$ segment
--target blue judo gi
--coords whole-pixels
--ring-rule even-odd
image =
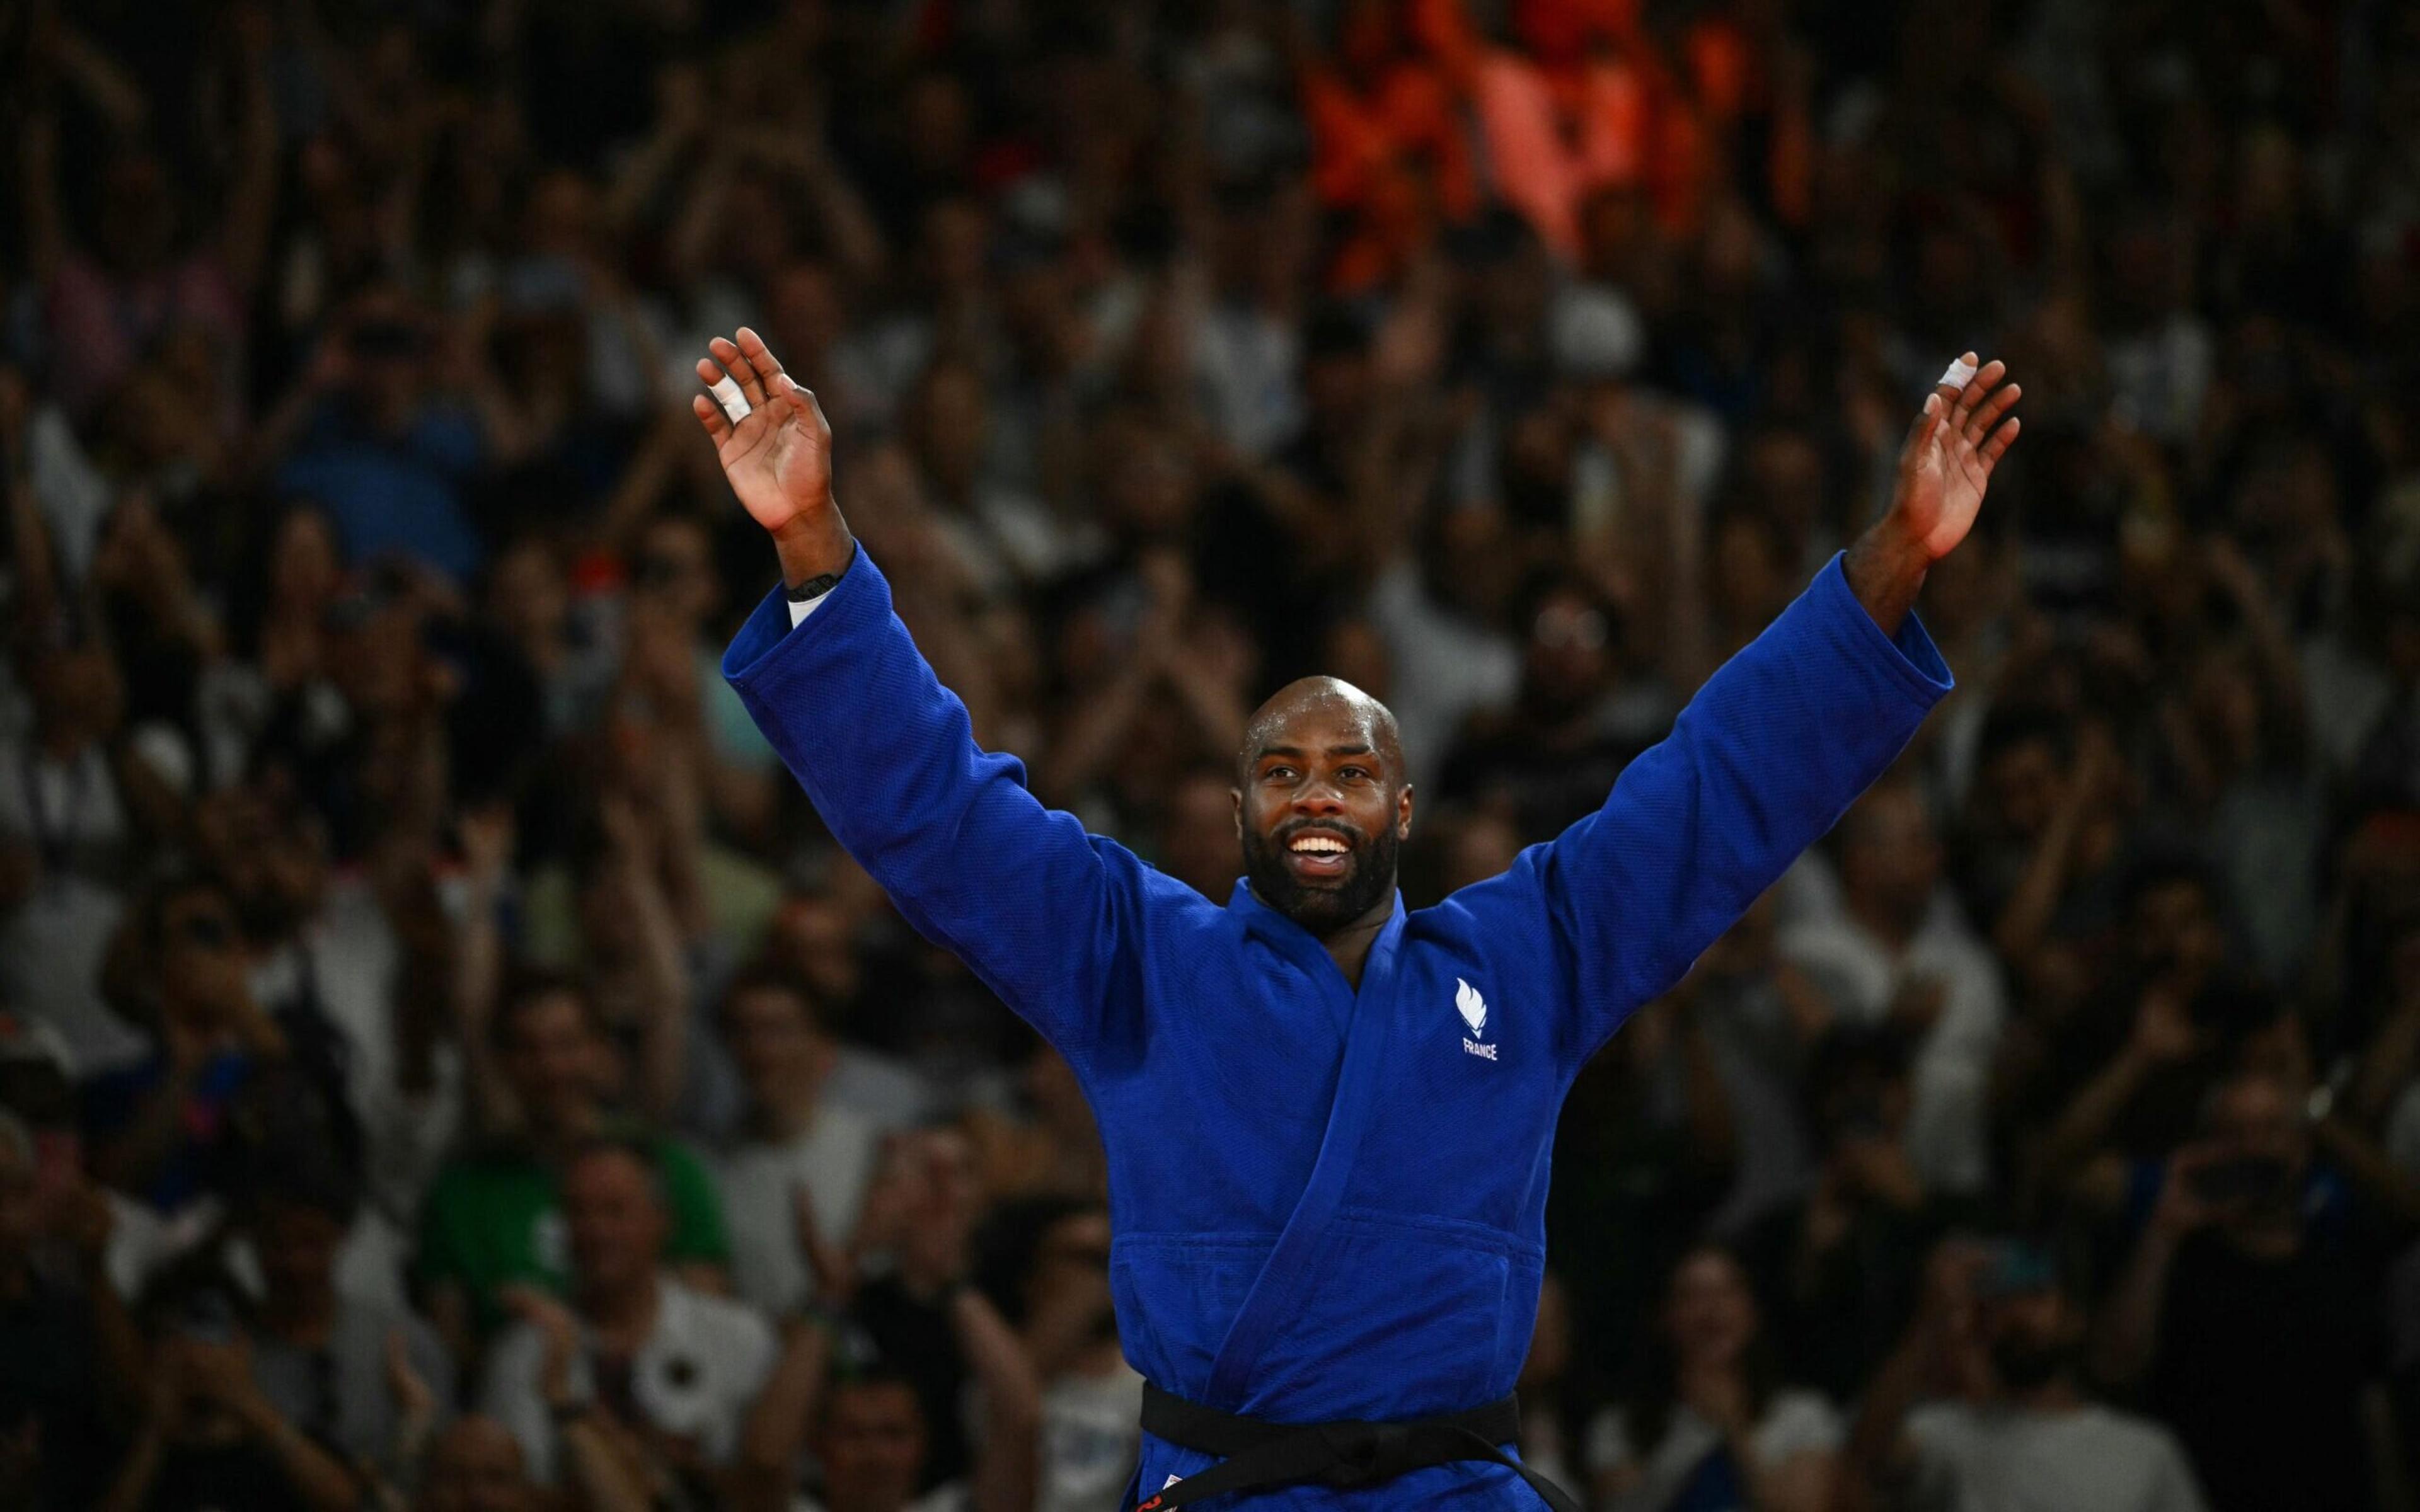
[[[1475,1408],[1510,1393],[1529,1344],[1541,1288],[1550,1145],[1560,1105],[1580,1067],[1637,1006],[1665,991],[1897,757],[1951,678],[1916,619],[1885,636],[1852,594],[1837,557],[1783,615],[1706,683],[1664,741],[1631,763],[1600,810],[1433,908],[1395,911],[1370,951],[1357,993],[1315,937],[1237,886],[1222,907],[1031,795],[1017,759],[979,749],[961,702],[939,685],[892,609],[889,584],[862,550],[839,584],[794,631],[783,594],[769,594],[730,646],[722,670],[838,839],[921,932],[951,949],[1066,1057],[1089,1097],[1106,1144],[1114,1236],[1110,1275],[1124,1354],[1147,1380],[1192,1402],[1275,1422],[1396,1421]],[[1258,1508],[1539,1508],[1540,1498],[1505,1467],[1478,1461],[1435,1466],[1354,1491],[1303,1484],[1251,1498]],[[1145,1495],[1214,1461],[1146,1434],[1136,1480]]]

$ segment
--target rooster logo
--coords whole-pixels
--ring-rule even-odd
[[[1487,1007],[1481,995],[1464,980],[1457,978],[1456,1008],[1473,1038],[1482,1035],[1487,1017]]]

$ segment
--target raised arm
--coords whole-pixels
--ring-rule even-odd
[[[1973,373],[1970,353],[1926,403],[1901,455],[1893,506],[1765,631],[1708,679],[1663,741],[1629,764],[1604,806],[1548,844],[1529,848],[1507,874],[1456,895],[1485,919],[1534,932],[1542,905],[1546,941],[1569,964],[1575,1015],[1562,1049],[1583,1059],[1637,1006],[1665,991],[1889,766],[1950,685],[1949,672],[1911,611],[1927,570],[1971,529],[1993,467],[2015,435],[2016,421],[2003,417],[2019,393],[1996,361]]]
[[[692,406],[744,507],[772,535],[787,588],[822,587],[806,604],[772,594],[739,632],[722,670],[842,846],[875,877],[912,924],[959,955],[986,983],[1079,1065],[1098,1030],[1098,1008],[1145,869],[1125,850],[1088,836],[1073,816],[1047,810],[1029,792],[1020,762],[977,747],[964,704],[940,685],[892,609],[888,582],[856,545],[830,494],[830,428],[813,396],[790,379],[756,334],[742,328],[736,342],[717,339],[697,370],[703,382],[737,391],[747,410],[735,422],[717,400],[700,394]]]

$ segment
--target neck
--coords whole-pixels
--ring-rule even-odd
[[[798,1084],[783,1088],[759,1102],[758,1117],[765,1133],[777,1139],[786,1139],[805,1133],[813,1125],[818,1103],[815,1079],[801,1079]]]
[[[1385,898],[1361,917],[1321,937],[1321,942],[1350,983],[1357,990],[1370,950],[1393,912],[1394,889],[1390,886]]]

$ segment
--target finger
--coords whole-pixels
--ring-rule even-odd
[[[2021,420],[2011,415],[1978,447],[1978,454],[1987,469],[1993,467],[2016,438],[2020,431]]]
[[[1979,360],[1975,352],[1968,351],[1953,362],[1936,382],[1933,393],[1941,398],[1945,407],[1954,403],[1961,393],[1968,387],[1976,376]]]
[[[1986,399],[1975,406],[1965,424],[1963,434],[1970,442],[1979,443],[1987,437],[1999,420],[2022,395],[2021,385],[2009,383],[1996,389]]]
[[[781,379],[785,370],[761,337],[751,328],[741,326],[736,334],[738,349],[761,379],[768,395],[778,395],[782,391]]]
[[[1948,409],[1951,396],[1938,391],[1928,395],[1906,439],[1904,449],[1909,455],[1916,455],[1932,442]]]
[[[787,393],[802,413],[802,418],[826,436],[830,433],[830,424],[814,392],[799,385],[785,375],[782,380]]]
[[[768,401],[765,379],[736,343],[726,338],[717,337],[709,341],[709,351],[737,383],[752,409],[763,407]]]
[[[1967,418],[2006,377],[2006,364],[1996,359],[1982,366],[1962,389],[1952,408],[1952,414],[1962,428]]]
[[[699,380],[706,385],[729,422],[735,426],[746,418],[761,400],[752,404],[739,383],[713,359],[700,359],[695,368]]]

